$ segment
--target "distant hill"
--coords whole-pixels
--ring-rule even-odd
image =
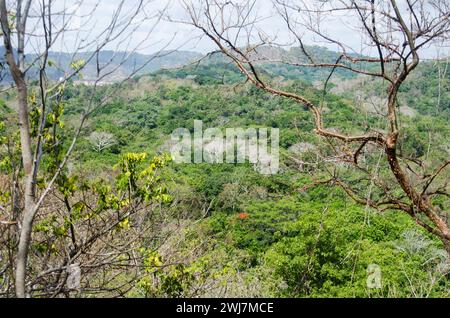
[[[125,52],[103,51],[99,54],[98,62],[101,66],[111,62],[104,72],[115,71],[104,79],[105,82],[114,82],[124,78],[137,67],[147,64],[135,75],[155,74],[176,78],[192,78],[201,83],[224,83],[242,80],[242,76],[238,70],[225,55],[218,53],[206,57],[197,52],[187,51],[162,52],[158,56],[135,53],[131,54]],[[292,63],[307,63],[308,59],[299,47],[294,47],[286,49],[270,46],[258,47],[251,59],[259,60],[256,64],[261,72],[270,77],[279,77],[283,79],[300,79],[312,82],[322,80],[328,76],[330,69],[299,67],[278,63],[279,60],[288,61]],[[52,80],[56,80],[62,76],[64,71],[69,71],[72,60],[87,60],[92,53],[81,53],[74,56],[70,53],[50,52],[49,60],[56,66],[48,67],[47,76]],[[309,55],[314,57],[317,62],[328,63],[334,63],[340,54],[321,46],[307,46],[306,49]],[[90,81],[96,78],[96,67],[97,59],[93,58],[83,70],[83,81]],[[334,74],[345,79],[354,78],[355,74],[347,70],[337,69]],[[4,82],[10,82],[11,78],[5,69],[1,73]],[[29,78],[37,77],[37,68],[29,72]],[[0,63],[2,63],[5,48],[0,47]],[[29,63],[35,59],[36,55],[30,55],[26,58]],[[198,60],[203,57],[202,62],[195,64],[188,63]],[[125,64],[120,63],[126,58]]]
[[[259,47],[254,54],[250,57],[257,62],[254,63],[262,75],[270,77],[279,77],[284,80],[290,80],[301,79],[309,82],[320,81],[328,77],[331,68],[320,68],[300,67],[292,65],[280,63],[279,61],[283,61],[291,63],[308,63],[308,59],[300,48],[296,47],[285,49],[268,46]],[[190,65],[180,69],[172,70],[161,70],[155,73],[156,76],[161,75],[174,78],[188,78],[193,79],[200,84],[214,83],[218,84],[225,83],[231,83],[242,80],[243,76],[237,68],[228,57],[221,53],[217,53],[204,58],[201,63]],[[340,54],[324,47],[316,46],[306,46],[307,54],[314,57],[316,62],[325,63],[335,63]],[[336,69],[334,75],[344,79],[356,78],[356,74],[350,71],[342,69]]]
[[[102,51],[98,56],[90,60],[84,68],[82,72],[82,81],[90,81],[96,78],[97,64],[102,65],[110,64],[105,69],[103,74],[107,73],[114,70],[112,74],[107,76],[103,81],[112,82],[126,78],[134,70],[141,68],[137,74],[143,74],[152,73],[161,69],[178,67],[200,58],[202,54],[196,52],[186,51],[165,51],[158,54],[149,55],[134,53],[107,51]],[[64,71],[70,71],[70,65],[73,60],[83,60],[87,61],[92,54],[92,52],[81,53],[74,55],[70,53],[56,52],[50,52],[49,57],[50,64],[47,69],[47,75],[50,80],[57,80],[64,75]],[[4,58],[4,47],[0,47],[0,78],[2,83],[8,83],[12,80],[5,63]],[[37,78],[38,69],[35,67],[28,72],[28,77],[32,79]],[[26,60],[29,64],[36,59],[36,54],[31,54],[26,56]]]

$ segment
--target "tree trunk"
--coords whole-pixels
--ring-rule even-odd
[[[29,120],[28,105],[28,91],[24,71],[20,66],[24,67],[23,42],[25,20],[17,21],[18,28],[19,48],[19,66],[15,60],[11,40],[11,32],[8,19],[8,11],[4,0],[0,0],[0,18],[3,35],[3,39],[5,50],[5,58],[16,87],[18,95],[18,110],[21,150],[23,164],[25,177],[25,186],[23,216],[16,263],[16,296],[22,298],[26,296],[25,289],[25,284],[27,261],[28,251],[30,243],[32,227],[32,223],[34,218],[35,193],[34,189],[35,185],[33,173],[33,161]]]
[[[31,207],[24,210],[24,218],[23,218],[18,249],[16,264],[15,282],[16,288],[16,296],[19,298],[26,298],[26,270],[28,257],[28,253],[31,239],[32,225],[34,216],[33,209],[35,208]]]
[[[25,175],[25,184],[24,203],[23,216],[20,236],[16,264],[16,296],[23,299],[26,295],[25,288],[26,282],[26,272],[28,253],[31,237],[32,225],[34,217],[34,208],[35,200],[34,185],[33,168],[30,133],[28,115],[27,89],[24,81],[18,85],[19,98],[19,119],[21,142],[22,157]]]
[[[430,202],[422,196],[413,188],[401,167],[396,154],[396,148],[398,133],[393,133],[388,136],[386,143],[386,152],[389,165],[398,183],[417,209],[417,212],[421,212],[425,214],[428,219],[436,226],[436,232],[439,234],[438,237],[443,243],[446,250],[450,255],[450,248],[449,244],[450,238],[450,231],[448,226],[444,220],[439,217],[433,209]]]

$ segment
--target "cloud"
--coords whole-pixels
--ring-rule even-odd
[[[169,16],[175,20],[189,20],[180,0],[143,0],[144,4],[127,30],[105,48],[117,50],[131,50],[136,48],[139,52],[148,54],[156,52],[163,48],[191,50],[205,53],[216,49],[213,43],[202,35],[200,31],[187,24],[172,22],[162,18],[156,26],[157,14],[165,10],[165,16]],[[91,49],[100,43],[106,36],[105,30],[111,22],[113,15],[119,12],[119,22],[117,27],[120,29],[128,18],[133,16],[141,0],[59,0],[55,2],[55,12],[68,8],[76,13],[67,25],[68,31],[56,41],[53,50],[71,52],[81,47],[85,50]],[[366,45],[365,39],[355,26],[359,25],[355,19],[343,13],[334,13],[321,18],[325,32],[331,37],[339,40],[359,53],[370,55],[375,54],[374,48]],[[261,18],[257,26],[278,43],[289,45],[298,45],[295,38],[288,30],[284,22],[278,14],[272,2],[267,0],[256,0],[255,13]],[[305,32],[305,44],[312,44],[326,46],[332,49],[337,49],[336,45],[325,41],[321,38],[309,32]],[[449,54],[449,48],[442,48],[432,47],[425,50],[425,56],[431,57],[437,54]],[[37,39],[27,47],[34,50],[42,45]],[[66,21],[60,17],[53,22],[61,27]],[[36,27],[36,21],[29,26]]]

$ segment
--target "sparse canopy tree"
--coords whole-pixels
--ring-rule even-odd
[[[119,204],[123,215],[118,212],[115,222],[101,225],[90,222],[88,228],[82,224],[78,234],[71,219],[72,213],[86,209],[87,201],[82,206],[76,206],[69,200],[76,188],[75,181],[66,175],[66,165],[90,114],[108,101],[121,84],[102,89],[101,96],[98,92],[102,82],[110,76],[137,51],[148,38],[160,18],[160,13],[155,9],[153,1],[134,1],[131,12],[125,0],[114,1],[112,13],[106,20],[96,20],[96,12],[103,9],[101,2],[67,1],[44,0],[40,1],[22,0],[0,0],[1,36],[4,48],[4,65],[12,79],[12,90],[17,98],[16,114],[11,118],[17,123],[20,137],[16,139],[11,133],[6,136],[10,141],[15,140],[20,149],[21,164],[13,161],[14,169],[11,196],[11,208],[2,206],[2,233],[12,233],[9,240],[3,245],[10,250],[1,255],[9,255],[9,260],[2,270],[4,292],[8,297],[10,286],[15,286],[16,297],[33,296],[35,283],[43,295],[56,295],[64,290],[64,270],[90,249],[96,246],[95,242],[115,229],[117,224],[126,227],[125,220],[137,210],[131,200],[125,204],[121,196],[113,207],[103,206],[98,209],[119,209]],[[71,232],[72,244],[62,247],[62,261],[57,260],[52,264],[47,262],[50,251],[41,251],[44,262],[30,272],[30,247],[34,242],[32,238],[33,226],[37,220],[41,221],[51,213],[43,207],[54,205]],[[64,107],[64,90],[70,81],[81,77],[83,70],[88,64],[95,69],[95,78],[91,78],[85,99],[84,111],[78,123],[70,130],[62,124],[61,117]],[[72,53],[72,61],[62,65],[52,59],[52,51],[58,51],[62,49]],[[145,23],[147,36],[136,43],[132,37]],[[100,62],[101,52],[107,49],[116,50],[109,60]],[[50,70],[62,74],[58,82],[51,81],[47,75]],[[146,65],[136,65],[125,77],[124,82]],[[63,147],[62,133],[68,138],[67,146]],[[131,195],[138,188],[129,188],[127,192]],[[64,203],[60,208],[54,200]],[[48,268],[58,262],[57,267]],[[101,198],[103,193],[96,191]]]
[[[104,132],[96,132],[98,131],[94,132],[90,135],[89,140],[91,143],[94,151],[99,152],[99,153],[108,148],[109,148],[114,145],[115,142],[114,135],[110,133]]]
[[[433,0],[404,1],[388,0],[355,1],[351,0],[321,1],[273,0],[276,19],[281,22],[284,34],[289,33],[302,53],[302,57],[298,59],[264,56],[264,46],[285,46],[262,23],[269,18],[258,13],[259,0],[207,0],[191,1],[185,0],[184,6],[189,17],[187,21],[178,21],[193,25],[215,44],[219,51],[233,62],[249,82],[268,93],[287,98],[309,109],[313,117],[315,132],[332,145],[336,156],[352,167],[359,177],[359,182],[350,182],[341,174],[339,168],[330,169],[330,178],[321,182],[339,185],[356,202],[380,211],[393,210],[403,211],[409,215],[422,227],[440,239],[450,254],[450,229],[448,223],[448,212],[433,203],[439,198],[448,199],[448,172],[449,160],[424,162],[417,158],[404,157],[399,149],[402,138],[402,127],[399,111],[398,94],[401,87],[421,61],[425,49],[437,45],[448,46],[450,31],[450,5],[449,1]],[[321,104],[272,83],[261,71],[261,63],[284,63],[292,67],[322,69],[329,70],[329,77],[323,79],[325,96],[328,82],[338,68],[362,76],[382,80],[386,86],[380,127],[371,126],[359,134],[344,133],[326,127]],[[316,56],[306,44],[313,40],[332,47],[340,53],[336,61],[326,61]],[[358,46],[332,30],[336,23],[345,23],[352,37],[362,39]],[[372,159],[360,160],[363,155]],[[277,28],[278,35],[283,32]],[[378,152],[369,150],[378,148]]]

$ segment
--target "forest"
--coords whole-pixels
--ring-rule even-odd
[[[273,6],[296,43],[287,48],[268,40],[266,35],[249,36],[261,21],[253,15],[256,1],[182,1],[187,21],[216,46],[207,54],[164,47],[156,54],[145,55],[119,48],[114,52],[106,44],[123,43],[140,19],[146,1],[140,1],[135,13],[121,12],[122,0],[101,36],[87,46],[82,40],[79,54],[57,56],[53,37],[70,31],[54,17],[53,1],[34,7],[27,0],[0,1],[2,31],[0,101],[0,297],[9,297],[258,298],[448,298],[450,289],[449,173],[450,133],[450,74],[447,57],[421,58],[421,48],[433,40],[448,43],[450,33],[449,4],[445,1],[418,1],[405,1],[408,11],[394,1],[337,1],[325,6],[319,0],[316,9],[325,13],[348,9],[375,53],[353,52],[341,43],[293,15],[310,14],[309,2],[273,1]],[[181,128],[193,134],[196,120],[223,133],[230,128],[257,129],[268,127],[279,130],[279,168],[276,174],[262,174],[250,159],[237,163],[180,163],[173,159],[173,132]],[[43,48],[30,58],[23,54],[27,39],[25,23],[27,13]],[[302,42],[301,27],[331,42],[336,48]],[[175,18],[158,18],[153,23],[174,23]],[[397,38],[383,29],[402,34]],[[246,33],[243,41],[235,32]]]

